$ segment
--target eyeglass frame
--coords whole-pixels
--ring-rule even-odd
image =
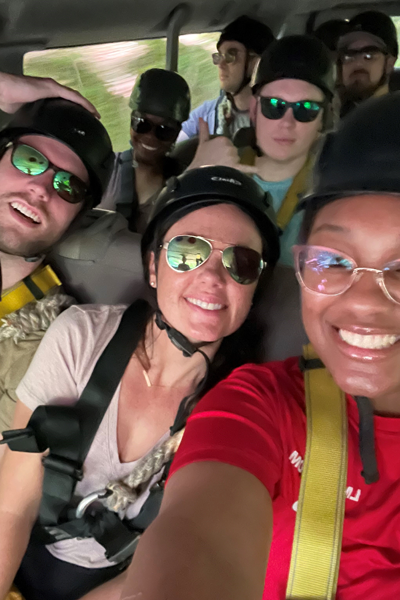
[[[367,46],[357,49],[353,49],[349,48],[340,50],[338,54],[340,60],[342,64],[350,64],[360,58],[364,61],[368,61],[367,60],[364,55],[371,54],[380,54],[386,57],[390,53],[386,50],[377,46]],[[378,57],[374,57],[375,60]]]
[[[177,126],[171,125],[164,123],[154,123],[150,118],[146,117],[141,114],[135,114],[135,112],[132,112],[131,117],[131,127],[136,134],[141,135],[145,135],[151,132],[156,138],[159,141],[167,143],[173,142],[173,140],[167,139],[162,139],[157,136],[156,132],[157,128],[166,128],[174,131],[174,135],[176,133],[175,140],[182,129],[180,124],[177,124]],[[134,120],[150,123],[152,125],[151,129],[144,133],[138,132],[133,125]]]
[[[363,272],[375,273],[375,279],[378,285],[387,299],[400,306],[400,301],[395,300],[390,294],[385,283],[384,278],[385,270],[368,267],[358,267],[356,261],[347,254],[329,247],[314,245],[302,244],[304,245],[296,245],[292,246],[292,251],[294,258],[295,271],[296,277],[300,285],[309,292],[315,295],[321,296],[334,297],[344,294],[358,280],[359,280]],[[299,254],[303,248],[314,248],[335,253],[347,259],[356,266],[352,270],[348,285],[340,292],[330,294],[313,290],[306,285],[301,275],[299,260]],[[384,267],[393,263],[398,261],[392,261],[383,266]],[[398,260],[400,266],[400,257]]]
[[[201,263],[190,269],[190,273],[191,272],[204,265],[208,261],[212,254],[214,250],[218,251],[222,255],[225,250],[229,248],[242,247],[251,250],[258,253],[260,257],[260,271],[257,279],[260,277],[263,271],[267,266],[268,263],[262,258],[262,254],[254,249],[245,247],[238,244],[227,244],[225,248],[222,250],[213,246],[212,242],[219,243],[218,241],[209,238],[205,238],[202,236],[190,234],[177,234],[167,242],[164,242],[158,246],[159,250],[164,249],[168,251],[168,247],[171,242],[178,237],[185,237],[183,236],[192,237],[207,242],[211,248],[211,251],[208,257]],[[182,273],[186,273],[189,271],[182,271],[175,269],[169,264],[168,259],[167,252],[166,253],[166,261],[168,265],[174,272]],[[238,281],[239,285],[242,285]],[[223,263],[221,257],[221,262]],[[227,268],[223,265],[225,269]]]
[[[247,57],[250,58],[258,56],[256,53],[246,50],[244,50],[234,47],[230,49],[223,53],[218,51],[211,54],[213,65],[217,66],[224,60],[226,64],[235,64],[238,58],[238,54],[241,53],[247,54]],[[235,54],[232,56],[232,60],[228,61],[226,59],[227,54],[232,50],[235,50]],[[218,57],[218,62],[215,62],[216,57]]]
[[[69,204],[75,204],[86,203],[92,199],[92,193],[89,184],[85,182],[79,177],[72,172],[61,168],[51,162],[45,154],[33,146],[24,142],[21,142],[18,138],[10,141],[4,146],[3,153],[4,154],[11,148],[10,162],[14,169],[30,177],[36,177],[44,174],[49,170],[53,170],[53,179],[52,181],[54,190],[60,198]],[[14,165],[13,161],[14,153],[18,146],[25,146],[33,150],[45,158],[48,164],[45,170],[40,173],[35,174],[26,173]],[[76,202],[72,202],[64,198],[58,194],[58,190],[54,187],[54,179],[58,173],[66,173],[71,176],[76,178],[82,185],[85,190],[86,194],[85,198]]]

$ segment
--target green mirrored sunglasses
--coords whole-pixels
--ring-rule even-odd
[[[54,170],[53,186],[59,196],[67,202],[74,204],[86,201],[91,197],[87,185],[79,178],[75,175],[67,171],[60,169],[49,161],[47,157],[31,146],[17,142],[11,142],[7,147],[12,147],[11,160],[12,165],[21,172],[31,176],[41,175],[49,169]]]

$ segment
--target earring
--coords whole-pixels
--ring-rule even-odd
[[[155,287],[156,283],[153,281],[151,281],[150,284],[152,287]]]

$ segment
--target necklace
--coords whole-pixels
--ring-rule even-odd
[[[147,385],[149,388],[153,386],[152,385],[151,381],[147,372],[144,368],[142,368],[142,372]]]

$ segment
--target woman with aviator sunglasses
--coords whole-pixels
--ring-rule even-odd
[[[130,231],[144,232],[155,197],[169,178],[180,174],[183,169],[177,160],[169,156],[180,131],[182,122],[188,118],[190,111],[190,92],[186,81],[177,73],[162,69],[150,69],[138,77],[132,92],[129,103],[131,110],[131,149],[117,154],[113,176],[101,204],[102,208],[115,209],[128,219]]]
[[[83,464],[83,478],[76,485],[74,495],[59,521],[45,528],[46,534],[58,531],[53,543],[44,547],[34,537],[22,559],[36,515],[52,514],[44,490],[41,507],[43,468],[40,455],[7,451],[0,475],[0,545],[11,559],[0,572],[0,598],[23,559],[15,581],[26,600],[75,600],[96,587],[106,597],[121,584],[122,572],[131,558],[129,552],[111,560],[106,538],[116,544],[121,537],[120,526],[129,528],[133,539],[144,528],[133,519],[151,510],[148,503],[165,480],[164,465],[169,462],[179,444],[188,414],[205,391],[246,361],[258,361],[262,332],[252,316],[257,307],[256,292],[267,266],[272,267],[279,257],[278,232],[265,195],[250,177],[228,167],[204,167],[171,179],[157,200],[153,215],[142,241],[143,265],[156,310],[147,307],[139,323],[129,329],[129,337],[138,334],[139,338]],[[36,408],[31,424],[40,418],[40,409],[76,404],[100,356],[114,335],[127,307],[89,306],[69,309],[48,332],[18,392],[19,399],[14,428],[25,427]],[[10,528],[1,520],[9,510],[19,515]],[[115,515],[120,516],[118,529],[103,530]],[[64,487],[58,479],[55,494],[57,507]],[[135,313],[143,309],[143,302],[130,308]],[[46,467],[43,491],[51,474]],[[50,443],[50,456],[59,455]],[[103,590],[98,586],[112,579]],[[24,494],[18,490],[23,480]]]
[[[339,544],[338,577],[332,570],[330,583],[324,588],[314,560],[307,577],[303,569],[296,573],[303,586],[303,593],[292,593],[287,586],[289,571],[299,563],[307,565],[307,556],[291,554],[300,512],[300,481],[309,474],[303,466],[309,443],[306,413],[304,361],[296,357],[280,362],[242,367],[208,393],[190,416],[183,441],[172,466],[159,516],[139,543],[121,598],[200,600],[207,598],[222,600],[282,600],[288,597],[392,600],[398,594],[400,575],[400,350],[400,179],[398,166],[400,149],[400,95],[396,93],[364,103],[341,123],[338,133],[330,135],[319,159],[315,190],[303,203],[304,214],[299,245],[294,250],[297,275],[301,285],[303,323],[315,351],[330,374],[326,381],[335,394],[315,390],[321,401],[320,420],[330,423],[330,405],[342,396],[348,453],[342,464],[345,491],[343,532],[341,525],[334,531]],[[309,514],[309,546],[318,545],[325,560],[331,557],[323,516],[337,510],[337,494],[332,498],[332,479],[339,475],[327,469],[318,479],[320,493],[312,497],[313,515]],[[320,361],[310,360],[309,370],[320,369]]]

